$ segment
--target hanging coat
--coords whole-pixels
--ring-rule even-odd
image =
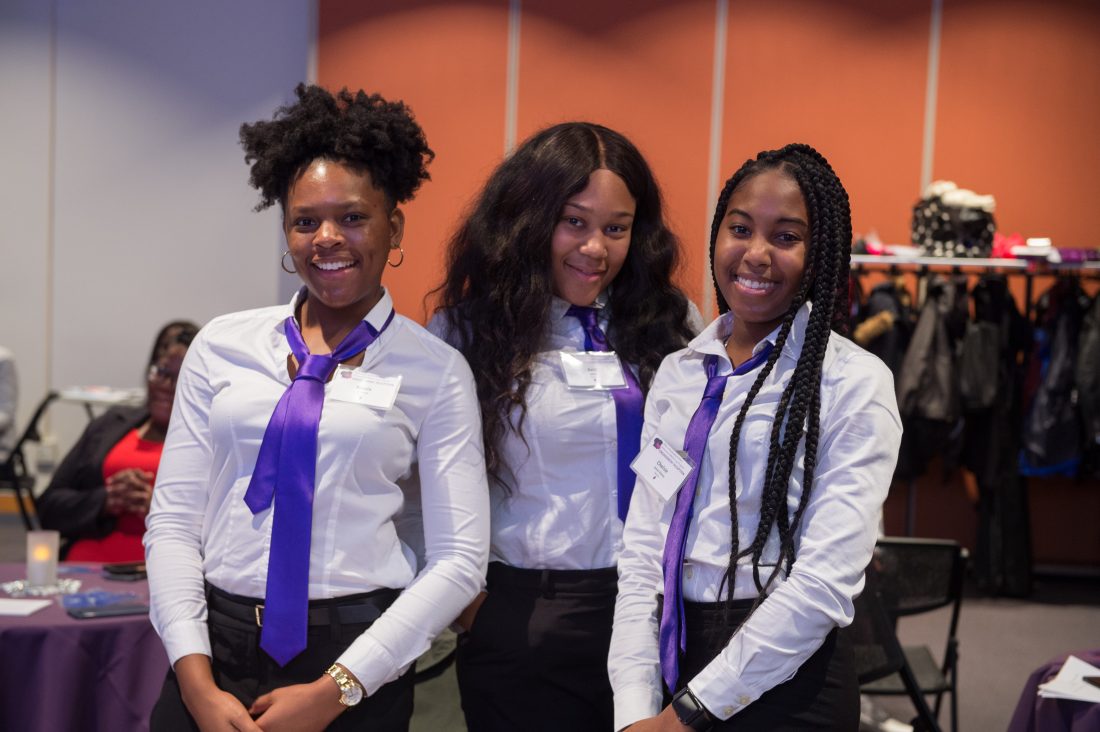
[[[1021,395],[1023,376],[1021,360],[1031,343],[1030,325],[1017,308],[1003,275],[988,275],[983,277],[972,293],[975,319],[968,325],[960,356],[960,390],[964,407],[965,431],[964,465],[975,475],[978,486],[978,524],[973,556],[973,570],[979,588],[991,595],[1025,596],[1030,593],[1032,561],[1026,479],[1018,474],[1016,457],[1019,451],[1022,420]]]
[[[1059,281],[1041,297],[1037,307],[1037,329],[1033,354],[1032,375],[1034,388],[1025,419],[1020,469],[1024,475],[1075,475],[1081,460],[1081,437],[1083,429],[1078,409],[1075,374],[1078,350],[1078,338],[1088,300],[1076,280],[1064,279]]]
[[[955,369],[956,344],[965,328],[967,317],[965,277],[949,280],[935,275],[929,284],[927,297],[921,309],[911,341],[902,363],[897,389],[899,409],[903,417],[916,417],[954,424],[961,415],[957,377]]]
[[[967,323],[966,277],[947,278],[934,275],[928,286],[928,291],[902,364],[897,384],[898,403],[904,426],[903,439],[895,476],[904,479],[923,474],[932,458],[940,455],[948,468],[957,463],[962,447],[961,407],[956,368],[956,349]]]
[[[1085,453],[1093,473],[1100,477],[1100,294],[1094,298],[1083,320],[1078,345],[1078,352],[1075,373],[1079,407],[1084,429],[1083,441]]]
[[[909,298],[902,293],[894,282],[884,282],[874,287],[860,312],[860,322],[854,329],[852,337],[855,342],[881,359],[890,369],[897,381],[899,377],[902,364],[912,336],[913,327],[912,314],[907,302]]]

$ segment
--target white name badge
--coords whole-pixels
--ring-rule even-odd
[[[687,456],[673,448],[671,443],[664,440],[659,436],[655,436],[641,450],[630,466],[637,476],[653,489],[667,502],[674,496],[690,475],[693,464]]]
[[[339,368],[329,384],[327,396],[336,400],[364,405],[385,412],[392,408],[398,394],[402,379],[400,375],[393,377],[381,377],[370,373],[352,369]]]
[[[606,390],[627,388],[627,384],[620,361],[614,352],[592,352],[560,351],[563,372],[567,385],[573,389],[592,390]]]

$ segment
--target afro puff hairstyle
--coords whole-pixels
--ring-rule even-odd
[[[335,95],[316,85],[299,84],[295,90],[298,102],[278,109],[272,119],[241,125],[240,140],[245,152],[245,162],[251,165],[250,183],[262,193],[257,212],[277,203],[284,207],[290,186],[314,160],[321,159],[337,161],[359,172],[368,171],[374,184],[383,191],[391,208],[412,198],[422,181],[431,179],[425,167],[435,157],[412,113],[401,101],[389,102],[377,94],[368,95],[361,90],[353,94],[345,88]]]

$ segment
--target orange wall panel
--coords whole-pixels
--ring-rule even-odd
[[[379,92],[388,98],[404,100],[413,110],[437,156],[429,169],[432,178],[404,208],[406,214],[405,261],[400,268],[387,270],[383,280],[393,295],[399,312],[416,319],[424,320],[423,297],[442,279],[445,243],[467,205],[504,153],[504,137],[508,7],[506,0],[452,4],[415,0],[397,3],[374,0],[321,0],[319,10],[318,83],[333,90],[345,86]]]
[[[729,0],[721,146],[721,179],[760,150],[795,141],[809,142],[831,159],[851,195],[855,233],[876,230],[887,243],[907,243],[912,204],[919,197],[932,0],[816,2],[812,0]],[[1099,195],[1100,143],[1093,130],[1100,115],[1100,5],[1069,0],[1041,5],[950,0],[944,3],[933,175],[997,197],[1000,229],[1052,237],[1062,246],[1100,246],[1087,228],[1092,203]],[[589,119],[620,130],[633,139],[650,161],[665,194],[670,221],[685,245],[686,264],[678,280],[698,303],[703,296],[708,223],[713,203],[707,193],[716,4],[715,0],[640,0],[634,3],[524,0],[521,6],[517,139],[558,120]],[[409,102],[439,155],[431,169],[433,178],[409,206],[405,265],[385,276],[402,312],[423,318],[422,297],[442,276],[444,242],[504,151],[509,9],[507,0],[461,2],[320,0],[318,82],[330,88],[363,87]]]
[[[999,3],[945,2],[934,167],[934,175],[997,198],[996,221],[1000,230],[1031,236],[1052,236],[1055,246],[1097,248],[1100,239],[1092,229],[1096,199],[1100,196],[1100,138],[1096,135],[1100,113],[1100,3],[1063,1],[1046,3],[1018,2]]]
[[[875,229],[886,243],[908,243],[912,204],[919,198],[922,143],[930,24],[929,0],[901,0],[885,3],[862,1],[821,3],[810,0],[782,0],[770,3],[742,0],[731,0],[729,7],[722,160],[722,181],[757,152],[793,142],[810,143],[831,161],[851,197],[854,230],[857,235]]]
[[[685,263],[677,282],[698,302],[706,263],[705,229],[707,216],[706,181],[710,127],[715,5],[713,1],[642,0],[630,3],[597,3],[581,0],[524,0],[519,71],[518,136],[521,140],[536,130],[556,122],[580,119],[601,123],[625,134],[644,153],[663,191],[670,223],[684,245]]]

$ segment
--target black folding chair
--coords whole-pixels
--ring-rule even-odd
[[[38,428],[39,422],[49,406],[58,397],[58,393],[50,391],[45,396],[36,409],[27,427],[17,441],[8,457],[0,466],[0,489],[9,489],[13,491],[26,530],[34,530],[40,528],[34,508],[34,497],[33,490],[35,479],[34,475],[28,467],[24,452],[27,443],[41,441],[41,435]]]
[[[865,612],[884,613],[890,625],[889,638],[879,631],[884,644],[899,643],[904,663],[898,667],[896,659],[892,659],[893,671],[889,673],[867,673],[861,680],[861,692],[868,695],[907,695],[918,709],[917,723],[939,730],[938,721],[943,695],[950,694],[951,730],[958,729],[957,696],[958,649],[957,629],[967,557],[967,551],[954,541],[907,538],[884,538],[878,542],[872,566],[867,573],[872,595],[864,600]],[[951,607],[945,648],[939,664],[928,646],[900,646],[895,630],[898,618],[944,608]],[[931,720],[926,718],[922,708],[927,709],[925,697],[932,695],[935,699]],[[866,605],[876,603],[880,609],[866,609]]]

